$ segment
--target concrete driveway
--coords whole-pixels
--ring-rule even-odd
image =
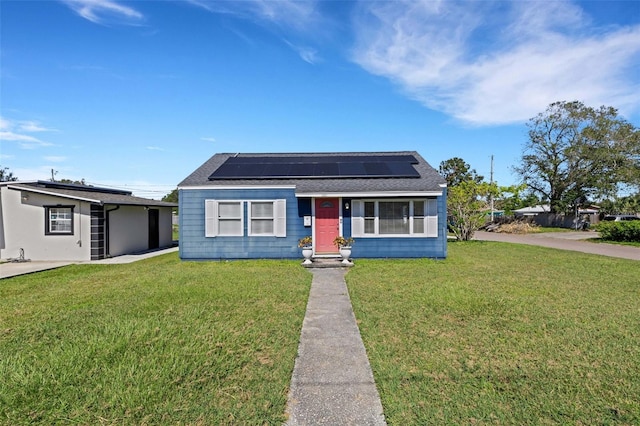
[[[165,249],[150,251],[137,254],[124,255],[106,259],[95,261],[78,262],[72,261],[42,261],[14,262],[4,263],[0,264],[0,279],[48,270],[57,268],[73,264],[117,264],[130,263],[144,259],[172,252],[177,251],[179,247],[173,247]]]
[[[542,233],[528,234],[509,234],[481,231],[477,231],[474,236],[474,240],[505,242],[540,246],[565,250],[576,251],[586,253],[635,260],[640,260],[640,247],[636,247],[613,244],[599,243],[591,242],[587,239],[599,237],[596,232],[586,231]]]

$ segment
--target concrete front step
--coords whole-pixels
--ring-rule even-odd
[[[344,264],[341,257],[333,257],[331,258],[313,258],[311,264],[302,264],[303,267],[308,268],[348,268],[354,265],[352,261],[348,263]]]

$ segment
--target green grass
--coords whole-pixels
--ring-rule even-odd
[[[212,262],[180,262],[175,253],[127,265],[78,265],[0,281],[0,424],[12,425],[33,424],[137,424],[279,424],[283,421],[288,388],[298,344],[311,277],[296,261]]]
[[[604,424],[640,424],[640,262],[535,247],[484,242],[450,243],[448,260],[359,260],[347,276],[349,290],[389,425],[430,424]]]
[[[628,246],[636,247],[640,247],[640,242],[620,241],[605,240],[601,238],[593,238],[587,240],[591,242],[601,243],[612,244]]]
[[[558,227],[550,227],[536,226],[534,232],[537,233],[545,233],[566,232],[575,232],[575,230],[573,229]]]
[[[180,262],[175,253],[127,265],[79,265],[0,281],[0,424],[97,424],[101,425],[202,424],[281,424],[311,278],[296,261]],[[349,290],[389,424],[640,424],[640,262],[503,243],[450,243],[448,260],[358,260],[347,276]]]
[[[640,242],[623,241],[619,241],[607,240],[600,238],[592,238],[585,240],[587,241],[597,243],[602,243],[620,245],[636,247],[640,247]]]

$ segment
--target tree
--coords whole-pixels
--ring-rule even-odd
[[[76,181],[69,179],[62,179],[58,181],[59,183],[72,184],[87,186],[91,186],[92,185],[87,185],[86,182],[84,178],[82,178],[82,179],[78,181],[77,179]]]
[[[0,166],[0,182],[4,182],[17,181],[18,177],[14,176],[12,172],[8,169],[10,168]]]
[[[600,204],[601,208],[600,213],[603,214],[635,214],[640,212],[640,192],[639,194],[623,197],[613,200],[605,200]]]
[[[162,201],[168,202],[177,203],[179,202],[178,191],[177,187],[176,189],[175,189],[171,192],[163,197],[161,200]]]
[[[470,240],[478,229],[487,222],[487,214],[489,206],[486,200],[490,195],[499,196],[499,191],[496,183],[478,182],[472,179],[461,182],[454,186],[448,188],[447,199],[447,210],[450,223],[449,226],[458,240],[466,241]]]
[[[504,211],[505,215],[509,215],[513,214],[513,211],[524,207],[533,206],[540,204],[540,201],[536,195],[527,190],[526,185],[522,184],[520,185],[515,185],[504,187],[499,187],[499,196],[495,200],[495,208]]]
[[[450,187],[455,186],[464,181],[472,181],[479,183],[483,181],[484,177],[477,174],[476,170],[471,168],[462,158],[456,157],[441,162],[439,168],[439,173],[444,177],[447,182],[447,186]]]
[[[530,120],[528,133],[529,139],[525,144],[520,164],[513,169],[528,187],[550,203],[550,210],[555,213],[569,210],[582,200],[590,196],[603,197],[617,193],[621,185],[640,185],[640,131],[619,116],[615,108],[603,106],[597,109],[589,107],[578,101],[570,102],[561,101],[551,104],[546,110]]]

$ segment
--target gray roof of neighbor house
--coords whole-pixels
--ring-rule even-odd
[[[199,187],[266,186],[295,186],[297,195],[329,193],[378,193],[382,192],[413,193],[429,192],[434,193],[441,193],[446,184],[444,178],[415,151],[399,151],[395,152],[299,153],[220,153],[213,156],[179,184],[179,188]],[[266,172],[262,175],[255,170],[261,159],[270,165],[258,168]],[[328,165],[316,168],[322,173],[314,174],[314,166],[319,163]],[[277,172],[277,170],[289,170],[284,172]],[[336,164],[345,166],[339,168]]]
[[[126,191],[100,187],[96,187],[74,184],[68,184],[46,181],[37,181],[35,182],[8,182],[4,184],[10,189],[30,192],[89,202],[101,205],[109,204],[112,205],[133,205],[153,207],[178,207],[178,204],[133,196],[130,191]]]

